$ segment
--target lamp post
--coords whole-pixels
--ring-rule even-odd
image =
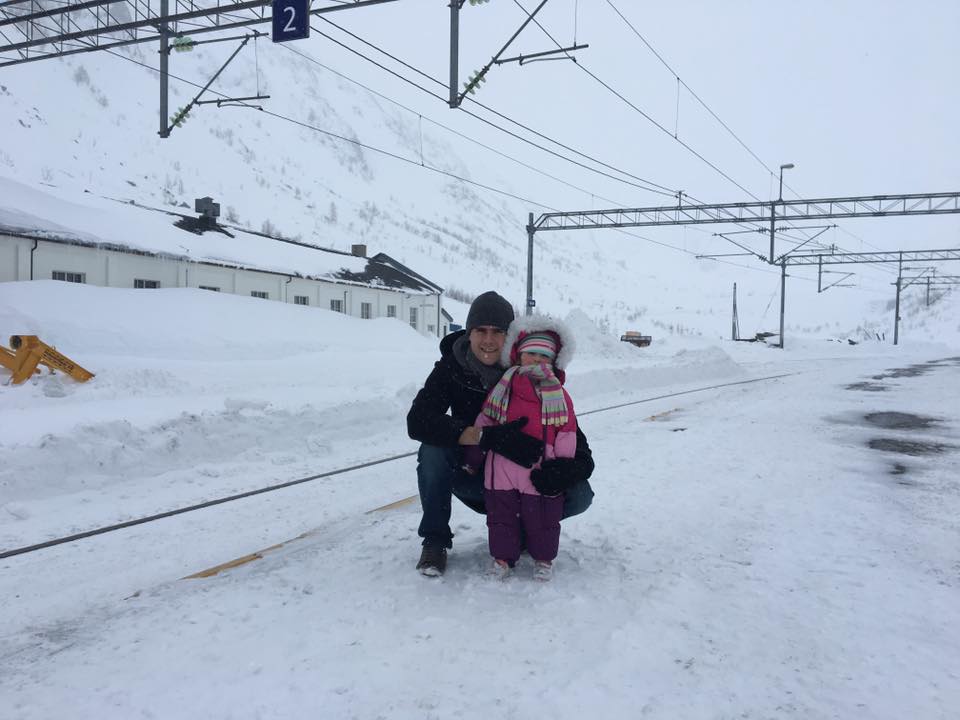
[[[793,163],[789,163],[780,165],[779,184],[779,191],[778,200],[782,202],[783,172],[786,169],[792,169],[795,167]]]
[[[774,201],[771,205],[770,238],[770,252],[769,261],[772,265],[775,261],[775,230],[776,204]],[[782,202],[783,170],[790,169],[794,168],[794,164],[790,163],[780,165],[779,180],[779,187],[778,202]]]
[[[779,348],[784,349],[785,288],[786,274],[786,260],[781,261],[781,297],[779,341]],[[775,257],[775,233],[776,203],[771,203],[770,242],[770,263],[774,263]],[[793,163],[780,164],[778,202],[782,203],[783,171],[794,167]]]

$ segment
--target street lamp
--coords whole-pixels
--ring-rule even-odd
[[[784,348],[785,289],[786,275],[786,260],[781,257],[780,321],[779,346],[780,350]],[[770,229],[769,233],[770,239],[770,256],[769,261],[771,264],[775,262],[775,233],[776,203],[771,202]],[[793,163],[780,164],[778,202],[782,203],[783,171],[794,167]]]
[[[774,264],[775,260],[775,230],[776,208],[776,202],[782,203],[783,170],[795,168],[793,163],[780,164],[779,183],[779,193],[778,202],[771,201],[770,226],[769,232],[770,244],[770,248],[769,263]]]
[[[782,196],[783,178],[783,171],[786,169],[792,169],[795,167],[793,163],[788,163],[780,165],[779,182],[779,194],[778,198],[781,202],[783,200]]]

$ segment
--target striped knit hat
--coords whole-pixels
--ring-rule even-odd
[[[558,343],[555,337],[552,333],[544,332],[542,333],[531,333],[527,335],[518,343],[517,350],[518,355],[521,353],[529,353],[542,355],[552,362],[556,359],[558,351]]]

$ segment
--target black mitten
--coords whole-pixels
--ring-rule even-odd
[[[522,418],[500,425],[484,427],[479,445],[484,450],[490,450],[526,468],[530,468],[539,460],[543,453],[543,442],[526,434],[521,429],[527,422],[527,418]]]
[[[530,478],[533,485],[543,496],[556,496],[566,491],[582,478],[583,473],[576,460],[572,458],[558,458],[544,461],[541,467],[531,471]]]

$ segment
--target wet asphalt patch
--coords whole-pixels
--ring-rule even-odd
[[[907,377],[916,377],[927,373],[938,367],[938,364],[931,364],[916,364],[901,368],[896,368],[877,375],[872,376],[871,379],[876,380],[893,379]]]
[[[936,418],[895,411],[891,412],[875,412],[864,415],[864,419],[871,425],[885,429],[902,429],[906,430],[915,429],[919,430],[928,429],[933,425],[942,421]]]
[[[871,392],[884,392],[888,390],[888,387],[879,383],[866,381],[852,384],[846,386],[846,389],[851,390],[855,390]]]
[[[846,389],[853,390],[881,392],[888,388],[879,383],[870,381],[880,381],[891,379],[920,376],[940,367],[960,365],[960,357],[948,357],[911,365],[901,368],[894,368],[873,376],[867,381],[847,385]]]
[[[913,456],[940,454],[956,448],[954,446],[942,443],[900,439],[894,438],[873,438],[866,443],[871,449]]]
[[[890,389],[884,380],[922,376],[941,367],[960,366],[960,355],[891,369],[859,382],[846,385],[844,389],[866,392],[884,392]],[[940,425],[944,421],[934,417],[895,411],[879,411],[862,415],[862,421],[873,428],[897,432],[928,431]],[[866,445],[871,449],[883,452],[915,457],[937,455],[956,450],[957,446],[946,443],[909,438],[885,437],[876,437],[868,440]],[[893,462],[889,473],[896,478],[895,483],[905,486],[918,486],[917,482],[906,477],[913,469],[906,464],[901,462]]]

